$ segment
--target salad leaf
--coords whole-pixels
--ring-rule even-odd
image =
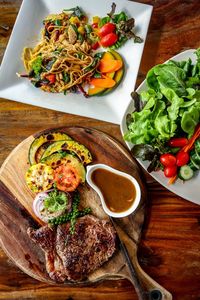
[[[131,150],[132,153],[135,157],[140,158],[143,160],[149,160],[153,159],[153,158],[155,154],[155,150],[151,145],[145,144],[136,144],[138,145],[134,145]]]
[[[142,99],[137,92],[133,91],[131,94],[131,97],[133,101],[135,109],[135,111],[139,112],[140,111],[143,109],[146,103],[146,100],[143,101]]]
[[[149,75],[147,75],[147,82],[150,88],[154,88],[156,84],[158,91],[160,87],[166,88],[170,88],[174,90],[177,94],[179,96],[183,96],[186,92],[186,83],[185,85],[186,72],[182,69],[176,66],[174,66],[169,64],[166,64],[162,65],[158,65],[154,67],[151,71]],[[152,83],[153,81],[153,85],[152,87]]]
[[[159,139],[162,140],[167,140],[174,136],[174,132],[175,132],[177,126],[176,125],[173,121],[171,121],[167,115],[160,115],[162,116],[158,116],[155,120],[155,127],[157,131],[159,134]]]
[[[162,153],[172,152],[167,144],[168,140],[172,137],[185,137],[190,138],[194,133],[196,127],[200,120],[200,48],[196,51],[197,59],[195,64],[191,59],[184,61],[177,62],[172,60],[164,64],[160,64],[152,68],[147,74],[146,80],[147,84],[147,88],[139,94],[132,93],[135,103],[135,110],[127,117],[127,126],[128,130],[124,136],[124,139],[131,142],[140,148],[134,147],[132,153],[137,157],[151,161],[149,168],[151,171],[159,166],[159,155]],[[146,154],[147,149],[153,151],[150,146],[155,150],[160,149],[155,155],[151,157]],[[148,146],[145,149],[144,145]],[[157,145],[163,145],[161,147]]]
[[[200,116],[199,110],[194,106],[193,106],[188,109],[188,110],[184,112],[181,121],[181,126],[184,131],[190,135],[188,136],[192,136],[194,132],[196,126],[199,122]]]
[[[108,16],[101,18],[100,23],[99,21],[99,26],[100,28],[107,23],[110,22],[111,18]]]

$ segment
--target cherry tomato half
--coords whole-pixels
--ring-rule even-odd
[[[100,47],[99,42],[97,42],[92,45],[92,49],[95,50],[99,48]]]
[[[188,153],[188,152],[181,151],[179,152],[178,153],[176,157],[177,161],[176,165],[177,163],[177,166],[181,166],[185,165],[189,162],[190,158],[189,154]]]
[[[103,37],[110,33],[114,32],[116,28],[116,25],[112,23],[106,23],[106,24],[102,26],[99,30],[99,33],[100,37]]]
[[[176,165],[176,157],[173,155],[169,153],[165,153],[164,155],[163,153],[160,157],[160,162],[166,167],[168,167]]]
[[[170,142],[168,143],[170,147],[181,147],[181,148],[185,146],[188,142],[188,139],[186,138],[172,138],[168,141]]]
[[[80,178],[76,169],[70,165],[66,165],[61,165],[54,170],[54,179],[56,183],[57,188],[62,191],[67,192],[71,192],[75,190],[78,186],[80,182]]]
[[[170,178],[170,177],[174,177],[177,173],[177,166],[175,165],[171,166],[165,167],[164,172],[165,177]]]
[[[98,28],[98,23],[93,23],[92,26],[92,28]]]
[[[114,32],[110,33],[103,37],[100,41],[100,42],[103,47],[107,47],[111,46],[117,42],[118,38],[118,36],[114,33],[112,33]]]

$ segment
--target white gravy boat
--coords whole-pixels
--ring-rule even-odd
[[[119,218],[125,217],[136,211],[137,208],[140,202],[141,196],[141,190],[139,185],[136,179],[130,175],[124,172],[122,172],[107,165],[103,164],[96,164],[85,167],[87,171],[86,174],[86,180],[91,187],[96,191],[100,198],[102,205],[103,208],[106,214],[110,216],[110,217]],[[135,188],[136,194],[135,199],[132,204],[126,211],[120,212],[114,212],[109,209],[106,204],[103,196],[100,190],[92,180],[92,175],[93,171],[99,169],[103,169],[124,177],[130,180],[133,184]]]

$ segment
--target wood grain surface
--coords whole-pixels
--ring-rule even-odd
[[[148,193],[147,216],[142,233],[142,237],[138,253],[139,262],[146,273],[172,293],[173,299],[184,300],[200,300],[200,206],[191,203],[173,194],[152,179],[148,174],[144,172]],[[137,85],[143,80],[148,69],[158,63],[162,63],[175,54],[187,49],[200,47],[199,33],[200,21],[200,2],[195,0],[144,0],[139,2],[153,5],[154,8],[138,77]],[[138,299],[132,284],[128,280],[106,281],[87,287],[78,288],[62,287],[42,283],[30,277],[20,270],[6,255],[3,250],[0,250],[0,299],[39,299],[84,300],[88,299],[103,300],[117,299],[121,300]],[[1,99],[0,104],[0,165],[4,161],[11,151],[26,138],[36,132],[48,127],[81,125],[98,129],[110,135],[123,144],[119,126],[108,123],[86,118],[39,108]],[[22,0],[0,0],[0,24],[9,25],[10,29],[6,31],[0,28],[0,59],[2,59],[17,13]]]

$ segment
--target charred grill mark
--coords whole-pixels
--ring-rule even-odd
[[[63,144],[62,143],[61,149],[64,150],[65,150],[66,147],[67,149],[68,145],[66,142]]]
[[[46,137],[48,141],[50,141],[54,139],[54,136],[52,134],[48,134],[47,137]]]
[[[82,161],[84,161],[85,158],[84,155],[82,155],[80,156]]]
[[[92,131],[89,129],[85,129],[85,132],[88,134],[92,134]]]

